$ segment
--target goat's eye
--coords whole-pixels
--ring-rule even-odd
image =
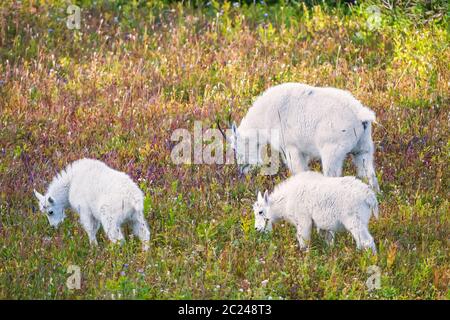
[[[48,211],[48,215],[53,215],[54,212],[52,211]]]
[[[263,215],[263,211],[261,211],[263,210],[259,211],[259,215]]]

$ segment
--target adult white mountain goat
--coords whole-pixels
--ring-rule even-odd
[[[242,173],[248,172],[252,164],[262,164],[261,153],[261,146],[271,143],[272,148],[281,153],[286,164],[292,173],[307,171],[309,161],[313,159],[321,159],[323,172],[327,176],[342,176],[343,160],[350,153],[356,166],[358,177],[366,177],[374,190],[380,191],[374,169],[373,158],[374,148],[371,133],[371,127],[376,118],[374,112],[365,107],[348,92],[340,89],[315,87],[298,83],[285,83],[268,89],[256,100],[241,122],[239,128],[233,123],[231,137],[229,141],[235,152]],[[256,131],[258,135],[257,146],[253,151],[244,146],[248,145],[248,140],[255,136]],[[280,134],[279,143],[273,143],[268,135],[275,129]]]
[[[368,229],[368,225],[372,212],[378,219],[378,204],[374,191],[367,185],[354,177],[326,177],[319,173],[311,172],[303,172],[289,178],[275,187],[273,193],[269,195],[267,190],[262,196],[260,192],[253,207],[255,218],[255,228],[259,231],[271,231],[273,223],[279,220],[285,220],[296,226],[298,243],[300,248],[305,249],[309,243],[313,224],[319,230],[326,230],[333,240],[335,231],[348,230],[355,240],[358,248],[371,249],[373,253],[377,253],[374,241]]]
[[[97,245],[96,234],[101,224],[108,238],[113,242],[124,241],[124,237],[120,227],[127,221],[131,224],[133,233],[142,241],[144,250],[148,249],[148,244],[150,233],[143,214],[143,193],[127,174],[111,169],[101,161],[90,159],[82,159],[71,163],[52,179],[45,196],[34,190],[35,195],[39,201],[40,210],[45,213],[51,226],[56,227],[65,219],[64,209],[70,207],[79,214],[81,224],[87,233],[91,244]]]

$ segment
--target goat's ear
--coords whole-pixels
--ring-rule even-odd
[[[259,203],[260,202],[264,200],[263,199],[262,195],[260,191],[258,191],[257,199]]]
[[[34,189],[34,191],[33,189],[34,193],[35,197],[39,200],[38,201],[43,203],[44,201],[44,196],[38,192]]]
[[[54,199],[50,196],[49,195],[48,201],[50,204],[54,204]]]
[[[268,190],[265,190],[264,195],[264,201],[267,205],[269,202],[269,195]]]

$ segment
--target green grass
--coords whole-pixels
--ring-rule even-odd
[[[9,0],[0,3],[0,298],[77,299],[187,299],[191,298],[234,299],[450,299],[449,237],[450,233],[449,182],[449,107],[450,61],[448,17],[438,4],[390,8],[374,1],[381,9],[380,27],[371,31],[366,24],[368,3],[358,6],[325,4],[304,6],[293,1],[270,5],[254,5],[212,2],[210,6],[152,1],[121,1],[121,6],[100,0],[95,6],[88,0],[76,2],[82,7],[81,31],[66,29],[66,1],[22,1],[21,5]],[[261,235],[254,232],[252,206],[257,190],[270,189],[289,174],[284,170],[274,177],[254,175],[238,179],[234,166],[173,165],[170,158],[172,131],[177,128],[193,129],[193,122],[201,119],[204,128],[215,126],[215,119],[239,121],[257,95],[270,86],[289,81],[345,88],[376,112],[378,124],[374,126],[377,172],[381,184],[380,219],[369,224],[380,254],[376,257],[357,251],[349,234],[340,234],[331,248],[315,234],[309,252],[299,252],[293,227],[279,223],[271,235]],[[100,232],[98,248],[92,248],[73,211],[58,230],[51,229],[44,216],[32,209],[38,207],[32,193],[33,188],[43,191],[54,174],[68,163],[82,157],[97,157],[117,169],[129,173],[146,194],[145,213],[152,231],[151,251],[143,253],[137,240],[130,240],[122,248],[110,244]],[[79,265],[82,273],[82,286],[79,291],[66,288],[68,265]],[[381,289],[369,292],[366,287],[367,269],[373,264],[381,269]],[[345,174],[354,174],[354,168],[347,163]]]

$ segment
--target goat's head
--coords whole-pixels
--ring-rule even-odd
[[[260,232],[270,232],[272,229],[272,222],[270,206],[270,201],[268,191],[266,190],[263,196],[260,191],[259,193],[258,191],[257,200],[253,205],[253,209],[255,217],[255,229]]]
[[[47,194],[43,195],[38,192],[34,190],[35,195],[38,200],[39,206],[40,211],[45,214],[51,226],[56,228],[65,218],[64,209],[62,205],[57,203],[54,198]]]

